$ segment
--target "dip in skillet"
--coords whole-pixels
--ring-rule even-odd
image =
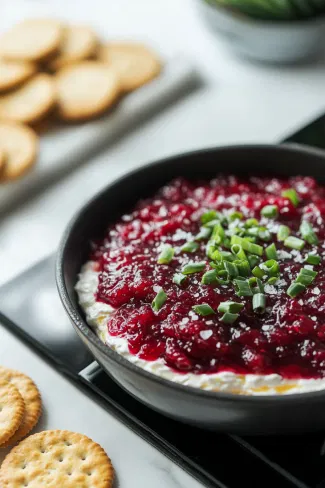
[[[92,254],[80,273],[76,289],[88,322],[106,344],[139,366],[160,376],[179,383],[208,390],[223,391],[254,395],[286,394],[325,389],[325,287],[322,261],[325,255],[324,241],[325,189],[308,176],[285,179],[252,177],[244,180],[229,175],[208,181],[191,182],[184,179],[176,179],[164,187],[152,198],[140,201],[133,211],[111,226],[103,240],[92,244]]]

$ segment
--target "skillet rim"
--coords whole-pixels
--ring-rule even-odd
[[[215,146],[174,154],[148,163],[142,164],[134,169],[123,174],[112,181],[83,204],[70,220],[65,229],[60,241],[56,256],[55,271],[57,287],[61,301],[70,319],[82,334],[86,342],[90,341],[94,348],[114,362],[132,372],[144,376],[147,380],[155,382],[180,394],[199,397],[210,401],[235,402],[246,404],[265,406],[272,404],[290,405],[313,400],[317,402],[325,401],[325,387],[323,390],[283,395],[249,395],[206,390],[176,383],[147,371],[131,362],[115,351],[104,344],[97,336],[80,313],[70,297],[66,285],[64,275],[65,255],[70,239],[78,225],[89,208],[102,200],[109,191],[116,185],[123,184],[124,180],[128,179],[136,174],[167,163],[197,156],[204,156],[212,153],[216,154],[230,151],[259,151],[263,150],[274,151],[275,155],[278,151],[296,154],[299,158],[304,155],[322,159],[324,163],[324,178],[325,176],[325,152],[314,147],[295,144],[248,144]]]

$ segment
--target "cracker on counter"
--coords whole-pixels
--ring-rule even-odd
[[[41,73],[36,75],[17,89],[1,96],[0,97],[0,118],[7,120],[11,120],[31,124],[41,119],[51,111],[54,106],[56,101],[55,84],[52,76],[44,73]]]
[[[15,386],[4,381],[0,381],[0,443],[6,442],[18,429],[22,421],[25,408],[23,399],[18,390]]]
[[[120,92],[120,84],[116,73],[109,67],[103,63],[92,61],[86,61],[69,66],[57,72],[55,76],[58,101],[58,114],[61,119],[73,121],[91,119],[103,113],[115,103],[119,96]]]
[[[40,62],[46,59],[52,55],[59,49],[62,37],[62,26],[60,22],[54,19],[29,19],[15,25],[9,30],[0,36],[0,57],[8,59]]]
[[[49,61],[48,66],[53,72],[69,64],[88,59],[95,54],[97,47],[97,36],[91,28],[81,25],[64,27],[62,42],[58,53],[54,58]]]
[[[14,444],[19,441],[31,431],[37,423],[40,417],[42,409],[41,396],[34,382],[26,375],[18,371],[1,367],[0,368],[0,381],[4,381],[14,385],[18,390],[24,401],[25,407],[25,412],[21,424],[12,437],[11,437],[0,446],[1,448],[5,448]]]
[[[18,178],[32,167],[35,163],[38,151],[38,137],[34,131],[30,128],[21,124],[14,122],[0,120],[0,148],[4,151],[5,157],[5,163],[0,175],[0,182],[7,182]]]
[[[0,59],[0,92],[12,89],[19,85],[25,81],[33,75],[36,71],[36,65],[32,63],[24,61],[13,61],[2,59]]]
[[[0,483],[2,488],[16,488],[24,486],[31,488],[56,488],[60,487],[69,488],[83,487],[88,488],[111,488],[114,476],[114,471],[110,460],[101,446],[84,435],[67,431],[57,430],[51,430],[32,435],[21,442],[7,455],[0,469]]]
[[[147,47],[141,44],[126,42],[111,42],[100,47],[98,56],[100,60],[108,64],[119,76],[123,90],[127,92],[132,91],[147,83],[156,77],[161,72],[161,64],[156,54]]]

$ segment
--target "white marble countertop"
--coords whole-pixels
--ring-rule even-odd
[[[0,284],[56,249],[63,229],[75,210],[113,178],[136,166],[168,154],[201,147],[240,142],[275,142],[325,109],[325,59],[313,64],[291,67],[257,66],[232,57],[219,40],[215,40],[198,18],[194,3],[190,0],[165,0],[159,3],[148,0],[121,0],[117,2],[102,0],[33,0],[26,1],[4,0],[0,18],[0,29],[25,15],[54,13],[63,18],[91,23],[106,37],[139,39],[151,42],[163,55],[184,54],[195,61],[206,81],[206,86],[131,133],[64,180],[25,203],[23,207],[4,217],[0,223]],[[89,399],[5,330],[0,329],[0,362],[30,374],[41,388],[45,407],[41,428],[64,428],[84,432],[102,444],[111,457],[116,468],[119,487],[152,486],[156,488],[196,487],[201,486],[156,450],[134,434],[108,413]]]

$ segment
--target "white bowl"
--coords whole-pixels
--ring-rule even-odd
[[[238,15],[224,8],[208,4],[205,0],[197,0],[198,7],[204,19],[215,34],[221,34],[235,53],[258,61],[278,63],[297,62],[315,57],[324,44],[325,36],[325,16],[298,21],[265,21],[253,19],[243,15]]]

